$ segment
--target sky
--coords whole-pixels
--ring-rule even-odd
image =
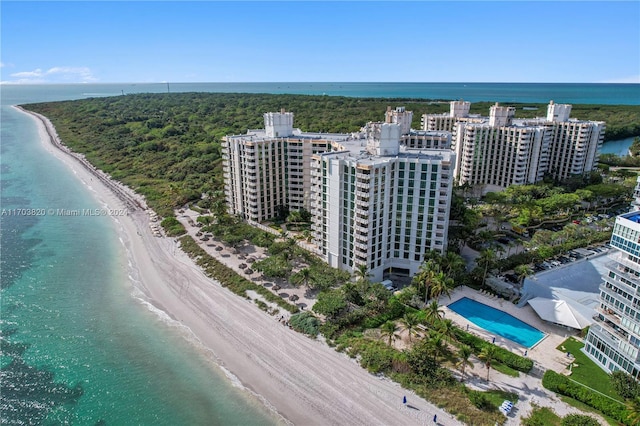
[[[640,1],[497,1],[442,2],[430,1],[379,1],[371,2],[283,1],[233,2],[211,1],[181,2],[172,1],[44,2],[1,0],[0,5],[0,83],[228,82],[493,82],[640,83]]]

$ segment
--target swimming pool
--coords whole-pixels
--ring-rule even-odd
[[[531,348],[544,337],[544,333],[505,312],[465,297],[449,305],[448,308],[457,313],[476,325],[490,332],[510,340],[527,348]]]

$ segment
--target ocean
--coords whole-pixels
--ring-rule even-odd
[[[255,397],[237,386],[179,326],[138,299],[130,279],[127,255],[119,240],[114,219],[103,217],[65,217],[43,213],[40,209],[96,209],[102,206],[65,165],[43,149],[34,120],[7,105],[19,103],[75,97],[74,93],[56,98],[45,90],[24,96],[18,86],[9,91],[2,87],[1,125],[0,206],[1,287],[0,406],[1,424],[148,425],[271,425],[279,422]]]
[[[129,274],[129,259],[119,240],[113,218],[92,216],[72,217],[42,214],[43,209],[95,209],[101,207],[88,188],[79,181],[67,167],[44,150],[32,119],[9,106],[16,104],[126,94],[140,92],[205,91],[320,94],[371,97],[397,97],[546,103],[550,100],[569,103],[640,104],[640,85],[575,85],[380,83],[227,83],[171,84],[101,84],[79,85],[0,86],[0,210],[0,281],[1,287],[0,326],[2,333],[0,344],[0,405],[2,424],[163,425],[275,425],[279,420],[252,395],[241,388],[217,366],[198,344],[190,341],[182,328],[138,299]]]

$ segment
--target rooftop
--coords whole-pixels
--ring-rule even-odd
[[[629,220],[635,223],[640,223],[640,211],[635,211],[633,212],[627,213],[620,216],[621,217],[625,219]]]
[[[291,136],[274,138],[267,136],[265,129],[251,129],[245,134],[226,136],[227,139],[238,139],[248,141],[265,141],[277,139],[297,139],[341,141],[354,138],[357,134],[335,133],[307,132],[303,132],[299,129],[293,129],[293,133]]]
[[[351,140],[340,141],[340,145],[344,150],[323,153],[322,156],[333,156],[346,159],[356,160],[363,165],[373,165],[385,160],[397,158],[418,158],[449,161],[454,152],[449,150],[429,149],[421,149],[407,148],[401,144],[398,154],[383,156],[369,153],[366,149],[367,143],[367,139],[353,139]]]

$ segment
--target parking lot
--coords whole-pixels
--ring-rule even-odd
[[[607,255],[610,248],[608,244],[588,249],[580,249],[572,250],[558,260],[537,264],[535,274],[525,279],[522,291],[522,295],[519,306],[523,306],[527,300],[536,297],[541,297],[553,299],[572,299],[586,308],[584,314],[590,317],[595,313],[595,309],[599,303],[599,287],[602,281],[601,276],[606,273],[606,264],[610,261]]]

